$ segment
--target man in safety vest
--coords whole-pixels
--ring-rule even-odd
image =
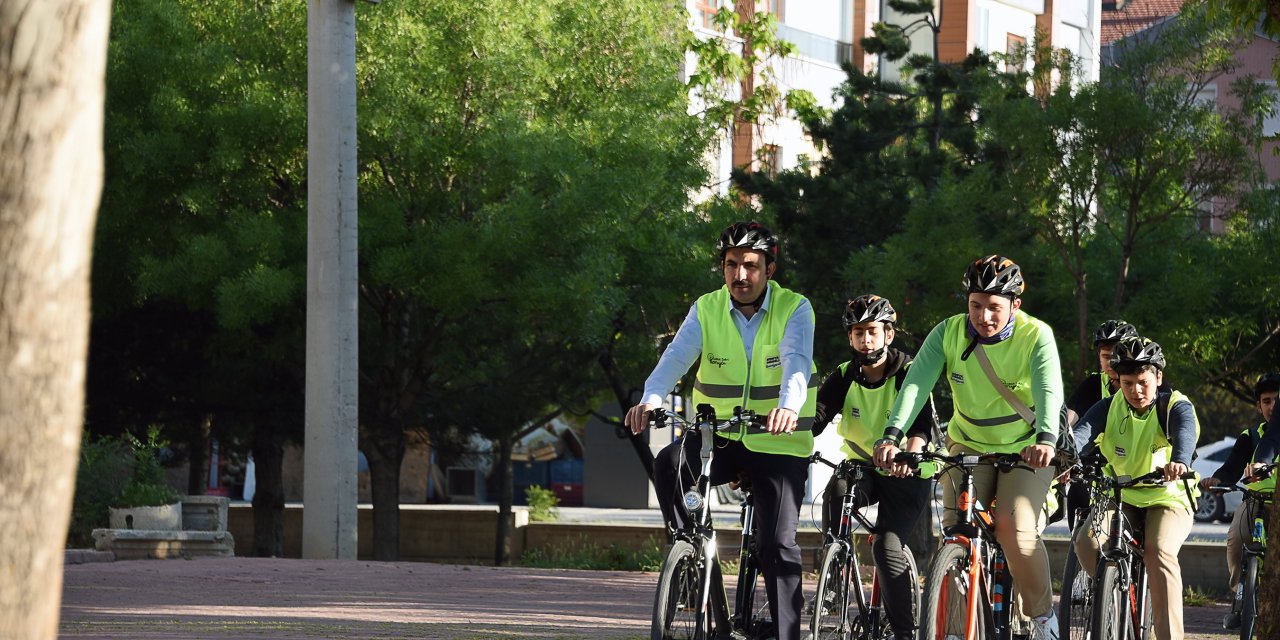
[[[646,382],[642,402],[629,411],[624,421],[634,434],[645,429],[648,416],[696,361],[699,365],[693,393],[694,404],[712,404],[721,420],[729,418],[737,406],[767,417],[766,431],[728,433],[718,439],[710,480],[713,485],[734,481],[741,474],[749,478],[754,493],[759,527],[758,550],[778,640],[800,640],[802,556],[795,537],[813,443],[812,429],[816,395],[808,390],[816,381],[813,355],[814,314],[808,300],[770,280],[777,267],[778,241],[766,227],[754,222],[738,222],[725,229],[717,244],[725,286],[698,298]],[[693,482],[701,439],[694,433],[683,452],[674,443],[655,456],[654,485],[664,514],[670,526],[681,527],[686,518],[681,497]]]
[[[1242,478],[1247,465],[1252,462],[1256,446],[1266,432],[1267,421],[1271,418],[1280,390],[1280,373],[1268,373],[1257,380],[1254,388],[1255,404],[1262,419],[1261,423],[1240,433],[1228,457],[1212,475],[1203,479],[1199,485],[1203,490],[1222,483],[1233,484]],[[1240,628],[1240,617],[1239,604],[1242,594],[1240,589],[1242,548],[1256,515],[1250,502],[1243,502],[1233,515],[1227,538],[1227,560],[1229,571],[1229,590],[1234,593],[1236,606],[1224,618],[1223,625],[1225,629],[1234,630]],[[1247,487],[1258,491],[1273,492],[1276,478],[1272,475],[1263,480],[1249,483]]]
[[[1125,489],[1120,507],[1126,519],[1144,531],[1143,558],[1148,573],[1155,640],[1180,640],[1183,636],[1183,585],[1178,554],[1193,525],[1193,499],[1198,493],[1193,483],[1178,479],[1188,471],[1200,431],[1193,404],[1181,393],[1163,387],[1165,360],[1160,344],[1138,336],[1120,341],[1113,351],[1111,363],[1119,378],[1122,397],[1112,396],[1094,405],[1079,421],[1090,428],[1090,443],[1082,452],[1086,458],[1097,453],[1105,458],[1107,472],[1116,476],[1141,476],[1161,468],[1166,483],[1162,486]],[[1094,575],[1100,544],[1088,518],[1072,534],[1078,559],[1089,574]],[[1162,420],[1159,414],[1164,406],[1167,414]]]
[[[1054,472],[1049,467],[1055,453],[1063,395],[1058,352],[1051,327],[1020,309],[1025,285],[1019,266],[1004,256],[992,255],[970,263],[962,284],[967,292],[968,312],[953,316],[936,325],[926,338],[899,393],[881,439],[876,444],[876,464],[890,469],[906,426],[917,415],[945,366],[955,411],[947,426],[946,443],[950,453],[1020,453],[1029,469],[1016,469],[1000,474],[992,464],[974,470],[975,497],[994,508],[996,536],[1005,553],[1009,569],[1021,595],[1021,614],[1032,618],[1034,631],[1041,638],[1057,638],[1058,622],[1053,608],[1048,554],[1038,534],[1040,520]],[[943,523],[949,525],[956,521],[958,472],[942,477],[945,509]]]

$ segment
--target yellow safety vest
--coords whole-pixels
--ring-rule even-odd
[[[1015,453],[1036,442],[1036,431],[1005,401],[994,387],[974,355],[960,359],[972,341],[967,330],[968,314],[959,314],[946,319],[943,344],[947,367],[948,383],[953,394],[954,414],[948,425],[948,435],[951,440],[982,452]],[[1032,355],[1042,332],[1052,332],[1048,325],[1024,312],[1018,311],[1015,316],[1016,325],[1012,336],[996,344],[982,345],[1001,381],[1012,390],[1015,396],[1034,411],[1031,383]]]
[[[1261,481],[1247,484],[1245,486],[1250,489],[1263,492],[1273,492],[1276,485],[1276,470],[1271,475]],[[1246,431],[1242,435],[1251,435],[1253,444],[1256,452],[1257,445],[1261,440],[1265,433],[1267,423],[1264,422],[1258,425],[1252,432]],[[1252,457],[1250,462],[1259,462],[1256,457]],[[1265,462],[1273,462],[1274,461],[1263,461]]]
[[[770,281],[767,307],[759,311],[763,316],[754,340],[751,359],[749,363],[741,335],[731,317],[732,300],[727,286],[698,298],[696,305],[698,318],[702,331],[702,352],[693,392],[694,405],[711,404],[721,420],[731,417],[735,407],[751,410],[763,416],[778,405],[782,381],[782,370],[779,345],[784,335],[787,322],[804,297]],[[816,367],[811,366],[809,389],[794,432],[789,435],[775,435],[752,429],[718,434],[733,440],[741,440],[747,449],[759,452],[807,457],[813,450],[812,428],[816,411],[816,394],[812,389],[816,382]]]
[[[877,388],[871,389],[855,382],[851,383],[845,397],[838,432],[843,440],[842,451],[848,458],[864,462],[871,462],[873,458],[874,442],[881,438],[890,411],[898,394],[897,380],[891,376],[884,380],[884,384]],[[845,361],[838,369],[842,376],[852,364]]]
[[[1141,476],[1163,467],[1171,461],[1172,445],[1160,425],[1155,404],[1144,416],[1138,416],[1121,394],[1111,400],[1105,430],[1096,439],[1100,451],[1108,462],[1107,467],[1113,475]],[[1158,487],[1145,487],[1126,489],[1122,496],[1123,502],[1138,507],[1163,506],[1195,509],[1188,501],[1188,487],[1193,499],[1200,494],[1195,482],[1178,480]],[[1173,391],[1169,401],[1169,408],[1188,400],[1181,392]],[[1200,429],[1197,416],[1195,420],[1196,437],[1198,441]]]

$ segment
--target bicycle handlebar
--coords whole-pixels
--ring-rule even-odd
[[[677,424],[685,426],[692,426],[709,425],[716,431],[722,431],[742,425],[752,426],[761,429],[765,428],[767,417],[756,414],[753,410],[743,410],[739,407],[735,409],[735,415],[730,419],[720,422],[713,411],[703,411],[710,408],[703,404],[694,419],[690,421],[678,413],[664,409],[653,409],[648,412],[647,421],[650,426],[655,429],[663,428],[671,424]]]
[[[936,461],[952,467],[972,468],[982,464],[993,464],[1002,471],[1007,471],[1017,467],[1028,468],[1024,465],[1022,456],[1016,453],[948,454],[937,452],[922,451],[924,452],[900,452],[895,457],[894,462],[906,464],[914,468],[924,461]]]

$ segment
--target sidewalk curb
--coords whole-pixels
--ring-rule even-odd
[[[64,565],[69,565],[102,562],[111,562],[115,561],[115,553],[108,551],[99,551],[91,549],[66,549],[64,552]]]

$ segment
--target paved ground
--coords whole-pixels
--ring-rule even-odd
[[[417,639],[478,640],[494,638],[568,639],[646,639],[656,574],[505,568],[407,563],[239,558],[187,560],[147,560],[68,565],[65,571],[60,638],[169,640],[250,638],[299,639]],[[1228,638],[1218,627],[1225,606],[1186,608],[1188,640]]]

